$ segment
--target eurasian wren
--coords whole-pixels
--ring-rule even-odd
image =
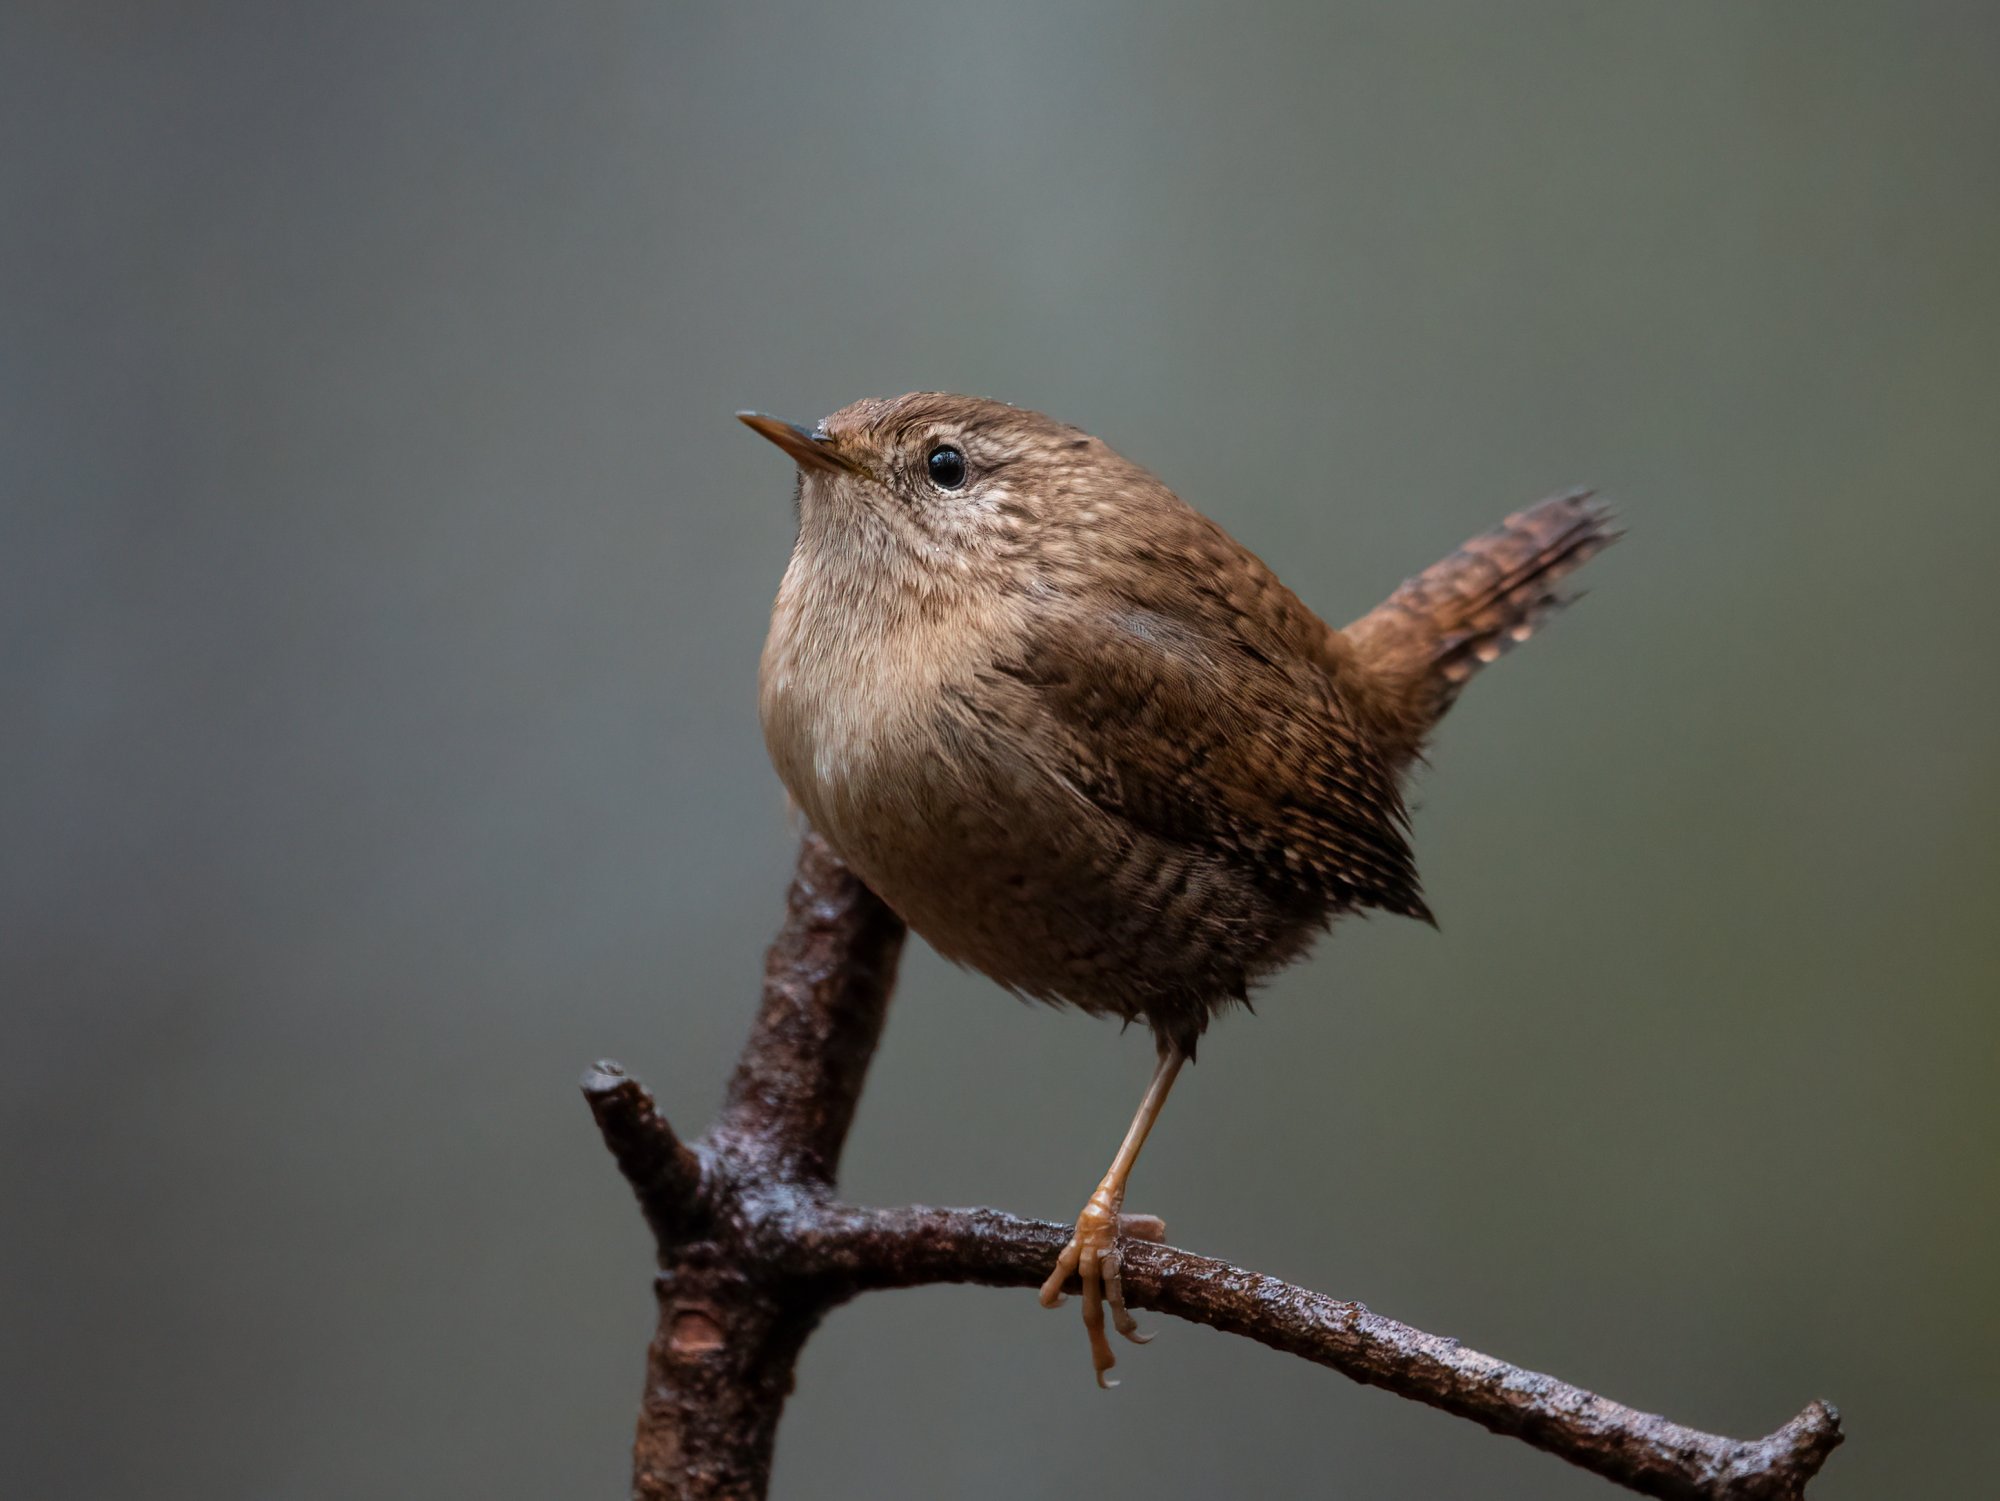
[[[1046,1304],[1078,1273],[1099,1383],[1115,1361],[1102,1326],[1106,1295],[1119,1332],[1139,1338],[1121,1295],[1117,1238],[1126,1177],[1174,1078],[1214,1015],[1294,958],[1338,915],[1369,907],[1426,919],[1400,787],[1433,726],[1474,671],[1526,636],[1559,601],[1555,584],[1612,540],[1605,511],[1584,492],[1542,501],[1420,574],[1343,631],[1324,625],[1258,558],[1152,476],[1093,437],[1035,412],[953,394],[922,393],[849,405],[810,431],[755,413],[740,417],[797,461],[799,530],[762,659],[760,709],[769,752],[790,795],[841,857],[936,950],[1020,994],[1150,1026],[1161,1060],[1138,1116],[1042,1292]]]

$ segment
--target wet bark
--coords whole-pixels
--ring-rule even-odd
[[[884,1022],[904,933],[901,923],[812,835],[803,844],[783,926],[767,960],[762,1003],[718,1119],[699,1142],[683,1143],[643,1088],[616,1064],[602,1062],[584,1075],[583,1093],[657,1240],[659,1309],[634,1449],[633,1495],[640,1501],[756,1501],[767,1493],[777,1427],[803,1345],[827,1310],[862,1292],[945,1282],[1037,1287],[1068,1236],[1068,1227],[982,1209],[869,1209],[842,1203],[833,1194],[838,1162]],[[1354,1304],[1163,1245],[1127,1240],[1124,1279],[1128,1302],[1238,1334],[1517,1438],[1641,1494],[1691,1501],[1796,1501],[1842,1438],[1837,1412],[1817,1401],[1763,1439],[1736,1440],[1684,1427],[1393,1321]]]

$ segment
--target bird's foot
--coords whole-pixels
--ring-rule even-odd
[[[1120,1214],[1122,1196],[1110,1184],[1100,1184],[1080,1215],[1074,1232],[1039,1294],[1044,1307],[1058,1307],[1065,1299],[1063,1285],[1073,1273],[1079,1278],[1083,1299],[1082,1314],[1090,1345],[1097,1385],[1105,1389],[1118,1384],[1105,1376],[1117,1361],[1105,1332],[1105,1303],[1109,1301],[1112,1325],[1123,1336],[1136,1343],[1147,1343],[1153,1336],[1141,1331],[1126,1306],[1122,1283],[1121,1234],[1156,1242],[1164,1238],[1164,1225],[1157,1217]]]

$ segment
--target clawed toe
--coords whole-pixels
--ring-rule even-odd
[[[1106,1333],[1106,1306],[1108,1302],[1111,1327],[1133,1343],[1146,1344],[1152,1336],[1140,1330],[1126,1305],[1122,1282],[1121,1219],[1116,1202],[1100,1187],[1078,1219],[1076,1229],[1039,1292],[1042,1305],[1055,1308],[1065,1301],[1064,1284],[1073,1273],[1079,1279],[1083,1299],[1082,1315],[1090,1345],[1094,1372],[1099,1386],[1107,1389],[1118,1384],[1105,1374],[1117,1363]],[[1159,1229],[1158,1220],[1134,1216],[1139,1232]]]
[[[1078,1239],[1074,1235],[1060,1254],[1055,1267],[1040,1289],[1039,1298],[1044,1307],[1057,1308],[1068,1300],[1063,1288],[1069,1277],[1077,1272],[1080,1254]]]
[[[1141,1330],[1126,1306],[1122,1284],[1122,1253],[1115,1248],[1100,1258],[1106,1296],[1110,1305],[1113,1325],[1119,1334],[1135,1344],[1148,1344],[1154,1336]]]

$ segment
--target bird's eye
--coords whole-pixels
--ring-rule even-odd
[[[932,449],[927,458],[927,468],[931,481],[941,489],[952,490],[960,488],[965,483],[967,472],[965,458],[961,451],[955,447],[945,445]]]

